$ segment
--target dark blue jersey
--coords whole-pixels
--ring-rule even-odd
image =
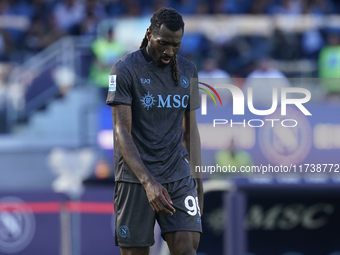
[[[106,104],[111,106],[121,104],[130,105],[132,110],[132,129],[131,133],[135,144],[139,151],[142,160],[146,167],[155,179],[161,183],[167,183],[179,180],[190,175],[190,167],[188,159],[188,153],[182,144],[183,131],[182,122],[185,111],[195,110],[199,108],[199,99],[198,86],[190,83],[191,78],[197,79],[197,69],[193,63],[178,55],[177,54],[178,72],[180,81],[177,87],[172,75],[172,63],[163,69],[159,67],[152,61],[144,56],[141,49],[125,56],[113,65],[109,79],[109,90]],[[140,182],[125,161],[118,147],[115,142],[114,147],[114,155],[115,181]]]

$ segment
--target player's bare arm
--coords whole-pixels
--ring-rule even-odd
[[[172,215],[175,211],[171,204],[172,204],[171,198],[165,188],[153,178],[143,163],[138,150],[132,138],[131,133],[132,118],[131,111],[131,106],[127,105],[118,105],[111,107],[115,135],[117,144],[125,160],[143,186],[145,190],[150,204],[153,210],[159,213],[167,215]]]
[[[197,125],[196,116],[196,111],[189,111],[185,113],[183,120],[183,126],[184,130],[183,139],[183,145],[187,150],[189,154],[191,165],[191,170],[197,184],[197,190],[201,215],[203,214],[203,185],[201,175],[201,173],[195,172],[195,166],[201,166],[201,146],[199,134]],[[192,144],[190,147],[190,143]]]

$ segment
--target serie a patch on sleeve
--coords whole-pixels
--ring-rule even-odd
[[[116,75],[109,75],[109,91],[116,91]]]

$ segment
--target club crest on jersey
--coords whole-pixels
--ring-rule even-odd
[[[188,88],[188,87],[190,83],[189,84],[189,79],[185,76],[181,76],[180,81],[181,86],[184,88]]]
[[[116,75],[109,75],[109,91],[116,91]]]
[[[142,96],[142,99],[140,100],[145,108],[147,108],[148,111],[150,107],[151,108],[156,102],[156,101],[153,96],[152,93],[151,95],[149,91],[147,95],[146,93],[143,98]]]

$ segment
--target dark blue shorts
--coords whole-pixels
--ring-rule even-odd
[[[176,212],[171,216],[162,215],[153,211],[149,203],[143,185],[136,183],[116,182],[114,197],[115,221],[115,242],[116,246],[125,247],[147,247],[151,246],[155,243],[154,236],[154,227],[156,219],[160,227],[162,236],[166,233],[181,231],[192,231],[202,233],[202,227],[195,180],[190,176],[174,182],[162,184],[167,190],[172,200]]]

